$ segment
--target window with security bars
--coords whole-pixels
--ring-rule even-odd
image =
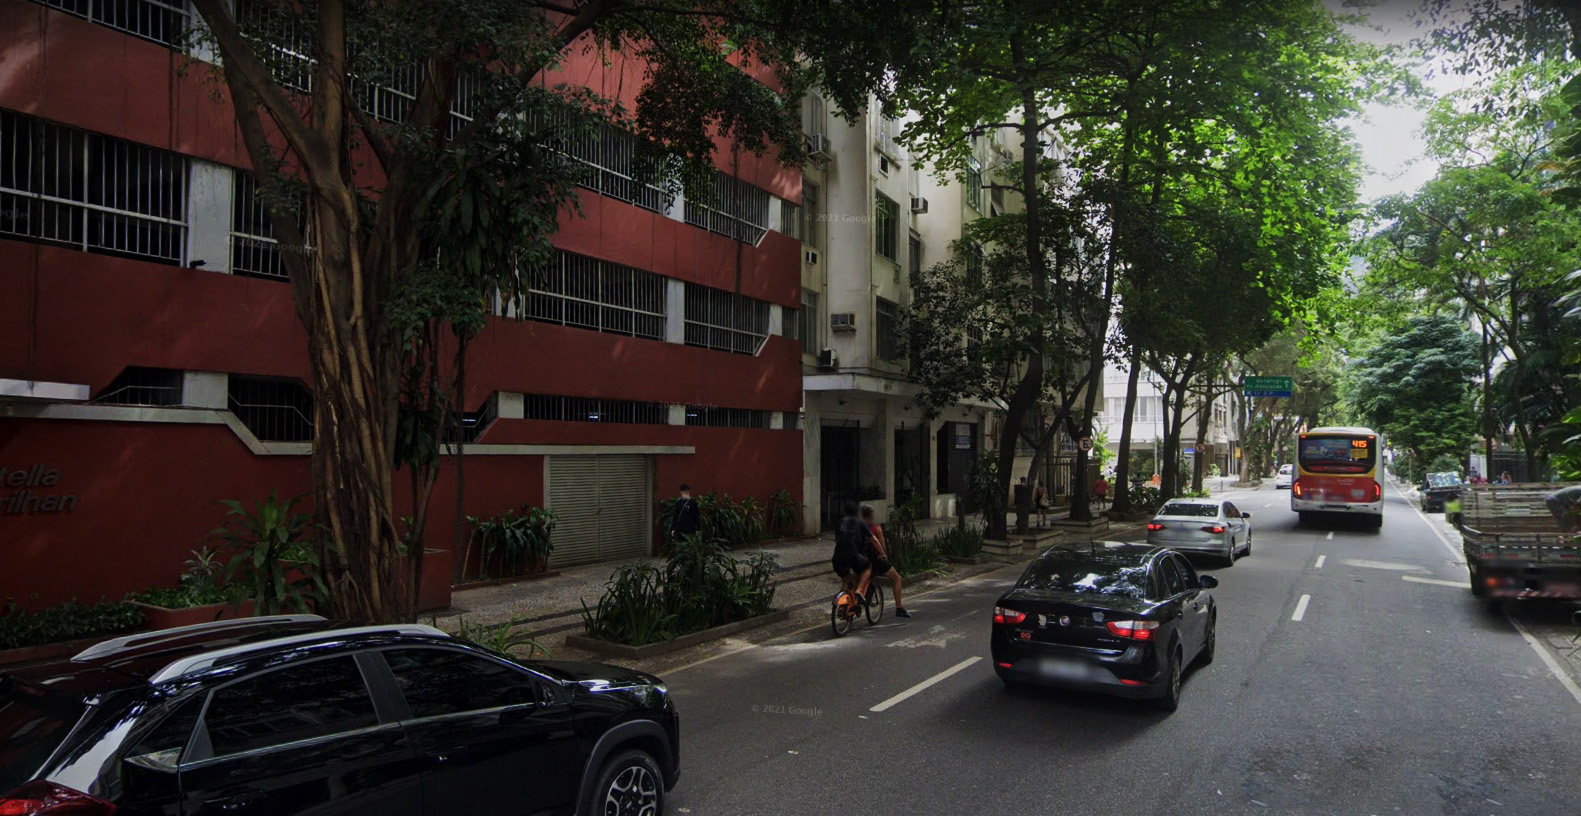
[[[585,167],[586,171],[579,182],[581,186],[607,196],[651,211],[663,213],[668,210],[672,196],[663,187],[676,171],[672,166],[645,165],[651,160],[639,154],[637,136],[608,123],[590,131],[579,131],[555,116],[539,114],[534,123],[537,128],[563,129],[564,134],[554,139],[554,149]]]
[[[534,272],[528,297],[527,318],[534,320],[609,333],[660,340],[665,338],[667,295],[665,278],[656,274],[560,250],[548,267]]]
[[[311,392],[295,379],[231,374],[229,378],[228,402],[231,412],[262,442],[311,442],[313,437],[314,417]]]
[[[908,271],[913,281],[922,271],[922,243],[920,237],[914,233],[909,236],[908,243]]]
[[[877,118],[876,125],[876,146],[879,151],[892,159],[898,160],[900,156],[898,145],[900,129],[900,122],[880,113]]]
[[[783,412],[782,419],[782,428],[786,430],[799,430],[801,417],[800,412]]]
[[[89,252],[178,265],[184,260],[187,225],[188,159],[172,153],[97,134],[77,130],[0,109],[0,236],[67,246]]]
[[[965,278],[968,288],[974,291],[983,284],[983,255],[979,249],[968,247],[963,250],[964,272]]]
[[[802,240],[805,234],[802,208],[798,205],[787,202],[781,202],[781,226],[780,231],[787,236]]]
[[[524,418],[529,419],[558,421],[664,425],[668,423],[668,407],[665,403],[552,395],[540,395],[524,394]]]
[[[171,0],[167,3],[156,0],[32,0],[42,5],[167,46],[175,46],[182,43],[189,26],[189,12],[185,0]]]
[[[766,192],[715,168],[704,171],[705,175],[696,182],[701,190],[700,196],[685,199],[684,216],[687,223],[753,245],[758,244],[767,232],[770,195]]]
[[[878,254],[892,261],[897,259],[899,219],[898,203],[881,193],[875,193],[874,212],[874,223],[875,247]]]
[[[233,175],[232,193],[233,197],[231,235],[231,269],[233,274],[286,282],[288,277],[280,258],[281,248],[275,235],[273,224],[258,193],[255,176],[238,168]],[[287,247],[286,251],[306,251],[299,248]]]
[[[974,325],[970,326],[966,329],[966,351],[968,359],[977,360],[980,356],[981,347],[984,340],[984,334],[982,328]]]
[[[899,304],[877,297],[875,309],[876,352],[879,359],[892,362],[900,359],[904,344],[900,335],[900,323],[901,317]]]
[[[802,353],[808,355],[817,355],[821,349],[819,332],[821,328],[819,313],[819,293],[808,289],[802,289],[801,298],[801,307],[797,315]]]
[[[133,366],[128,366],[91,401],[96,404],[150,406],[181,406],[183,399],[184,373],[179,370]]]
[[[974,211],[982,212],[982,170],[980,162],[975,158],[969,158],[963,183],[964,187],[963,191],[966,202]]]
[[[805,244],[815,247],[821,246],[821,233],[822,213],[820,201],[821,191],[818,185],[804,178],[802,190],[802,203],[800,208],[803,216],[805,229],[802,239]]]
[[[734,428],[770,428],[770,412],[761,410],[688,405],[686,409],[686,425],[691,426],[723,427]]]
[[[769,334],[770,304],[764,301],[688,282],[685,288],[685,317],[684,341],[688,345],[735,353],[753,355],[757,354]]]

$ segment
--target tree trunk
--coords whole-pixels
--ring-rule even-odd
[[[1130,500],[1130,459],[1134,409],[1136,404],[1140,370],[1142,365],[1140,347],[1135,347],[1132,351],[1123,413],[1122,428],[1119,445],[1114,492],[1113,508],[1117,513],[1131,513]]]
[[[1192,490],[1200,492],[1203,488],[1203,481],[1205,473],[1205,466],[1203,453],[1211,412],[1213,398],[1211,388],[1206,403],[1198,407],[1197,425],[1195,441],[1195,452],[1193,458],[1193,481]]]

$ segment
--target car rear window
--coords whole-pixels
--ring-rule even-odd
[[[44,696],[34,689],[0,676],[0,794],[12,790],[32,778],[42,765],[67,737],[87,707],[78,701]]]
[[[1452,473],[1434,473],[1428,475],[1428,482],[1430,487],[1451,487],[1460,485],[1461,482],[1458,474]]]
[[[1219,513],[1219,505],[1215,504],[1185,503],[1172,502],[1165,505],[1158,514],[1166,516],[1217,517]]]
[[[1139,557],[1117,555],[1101,556],[1091,558],[1048,558],[1038,560],[1030,566],[1020,582],[1018,588],[1052,592],[1064,592],[1145,599],[1147,595],[1148,579],[1147,566]]]

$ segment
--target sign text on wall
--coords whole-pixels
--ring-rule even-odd
[[[74,494],[63,495],[51,493],[41,493],[34,489],[58,486],[60,479],[60,471],[43,465],[34,465],[30,467],[0,467],[0,516],[66,512],[75,511],[78,497]]]

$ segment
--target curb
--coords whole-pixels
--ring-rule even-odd
[[[653,657],[692,647],[736,633],[789,620],[793,607],[789,607],[756,617],[685,635],[671,640],[637,646],[613,643],[581,635],[567,635],[565,646],[606,655],[636,660]]]

